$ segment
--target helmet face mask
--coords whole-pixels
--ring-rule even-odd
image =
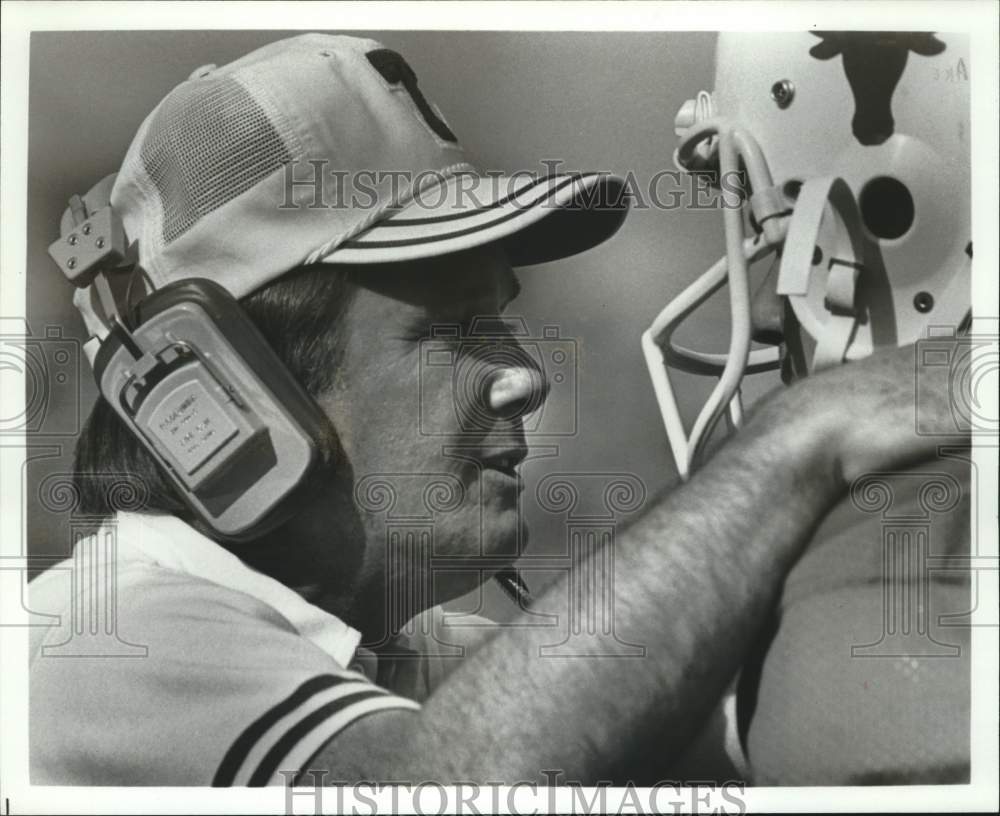
[[[701,91],[678,111],[676,164],[683,170],[717,169],[721,182],[739,175],[744,193],[740,211],[724,208],[727,255],[667,306],[643,337],[643,347],[680,477],[687,478],[715,424],[727,408],[733,425],[740,425],[739,385],[744,374],[780,368],[785,380],[870,355],[875,349],[912,343],[933,327],[959,327],[970,310],[971,249],[968,44],[964,35],[893,32],[826,32],[719,35],[714,92]],[[752,350],[747,265],[772,252],[780,257],[775,287],[786,303],[783,349]],[[677,326],[723,284],[730,288],[731,344],[727,355],[711,355],[675,346],[670,338]],[[688,435],[677,409],[666,367],[719,377],[719,382]]]

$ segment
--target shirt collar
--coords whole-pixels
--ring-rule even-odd
[[[115,519],[118,558],[122,561],[142,561],[194,576],[253,597],[277,611],[304,637],[335,659],[341,666],[348,667],[354,658],[360,639],[360,633],[339,619],[307,601],[289,587],[249,567],[236,556],[174,516],[119,512]]]

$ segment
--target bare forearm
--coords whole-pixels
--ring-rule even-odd
[[[839,485],[816,450],[788,449],[787,425],[766,416],[757,418],[689,484],[674,492],[620,538],[614,553],[615,636],[618,640],[645,647],[644,657],[540,657],[539,646],[552,640],[552,632],[516,625],[508,626],[452,674],[415,717],[402,719],[396,745],[356,770],[364,775],[384,778],[504,780],[542,779],[546,770],[559,770],[569,779],[592,780],[613,776],[629,755],[655,740],[665,763],[684,745],[739,664],[782,579],[817,521],[838,493]],[[536,609],[566,618],[570,597],[581,605],[580,616],[594,600],[568,591],[572,577],[566,574],[539,599]]]
[[[470,712],[461,732],[448,735],[442,744],[465,746],[453,770],[477,778],[497,768],[521,778],[537,778],[544,769],[562,769],[572,778],[595,779],[613,772],[626,755],[651,738],[675,751],[683,747],[738,666],[782,580],[815,524],[838,493],[833,475],[823,472],[815,451],[791,451],[775,437],[781,424],[763,419],[728,446],[691,483],[673,493],[623,536],[614,553],[615,634],[619,640],[645,647],[645,657],[539,658],[540,636],[516,627],[499,635],[427,704],[423,715],[440,724],[445,710]],[[593,600],[567,592],[568,575],[545,594],[540,610],[570,616],[568,598],[575,597],[583,607]],[[482,723],[482,746],[469,746],[468,725]]]

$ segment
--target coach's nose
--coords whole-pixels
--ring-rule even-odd
[[[533,364],[526,363],[522,365],[511,365],[500,367],[496,370],[491,380],[488,392],[488,402],[491,412],[499,418],[514,420],[540,408],[548,395],[549,383],[541,370]]]

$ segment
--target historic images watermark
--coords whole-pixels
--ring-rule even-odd
[[[81,344],[57,324],[31,325],[22,317],[0,317],[0,461],[7,473],[19,473],[19,478],[7,481],[4,486],[7,513],[31,504],[35,485],[29,478],[29,470],[44,461],[53,461],[62,455],[67,443],[72,443],[81,428]],[[0,627],[47,627],[59,622],[57,617],[32,609],[28,597],[28,581],[31,575],[50,565],[54,559],[39,556],[27,550],[27,540],[19,536],[5,536],[0,547],[0,591],[7,597],[20,599],[12,614],[0,622]]]
[[[0,318],[0,373],[5,383],[24,377],[25,403],[9,415],[0,415],[0,434],[12,436],[24,435],[32,438],[56,436],[75,436],[80,429],[81,344],[77,339],[64,335],[62,325],[46,325],[38,332],[33,332],[25,320],[18,318]]]
[[[940,541],[942,526],[937,520],[952,513],[969,511],[967,505],[963,506],[963,486],[961,480],[949,472],[888,472],[867,474],[852,483],[850,494],[854,506],[863,513],[876,515],[879,520],[882,553],[881,566],[882,603],[881,631],[874,641],[852,645],[853,657],[887,657],[913,659],[921,657],[953,657],[961,655],[961,644],[944,638],[938,619],[945,614],[956,617],[967,610],[948,607],[952,593],[942,592],[948,585],[938,586],[936,579],[946,573],[969,571],[968,555],[949,550],[958,542]]]
[[[148,645],[130,642],[120,634],[118,617],[119,569],[117,512],[140,512],[146,508],[149,498],[149,488],[143,479],[135,474],[122,472],[87,473],[53,473],[43,479],[38,487],[40,504],[52,515],[65,515],[71,547],[71,560],[49,568],[65,574],[68,604],[65,608],[68,619],[52,622],[59,630],[59,639],[54,636],[42,646],[41,657],[76,658],[148,657]],[[101,490],[110,516],[81,513],[80,477],[88,478],[93,489]]]
[[[665,168],[647,176],[628,170],[619,176],[622,182],[613,186],[597,185],[577,191],[571,204],[557,204],[553,198],[538,197],[543,186],[557,174],[578,175],[567,170],[561,159],[546,159],[539,162],[542,171],[471,171],[358,169],[351,171],[334,168],[325,160],[290,162],[284,165],[284,195],[278,209],[326,209],[360,211],[381,209],[386,201],[404,203],[417,209],[466,211],[503,205],[517,208],[570,206],[590,210],[619,209],[626,205],[637,210],[690,211],[738,208],[744,203],[748,189],[745,173],[740,171],[722,173],[709,170],[698,171]]]
[[[521,420],[524,433],[531,436],[574,436],[577,431],[578,409],[578,345],[576,339],[564,336],[558,325],[545,325],[537,335],[531,334],[524,318],[505,316],[480,316],[467,324],[435,324],[420,344],[419,363],[419,431],[422,435],[455,437],[456,429],[461,437],[480,438],[499,422]],[[496,378],[506,372],[516,372],[523,381],[511,385],[519,394],[499,404],[491,398],[490,390],[497,386]],[[443,389],[451,392],[450,410],[440,411],[436,400]]]
[[[629,642],[616,631],[615,559],[619,533],[626,520],[643,508],[648,494],[644,482],[635,474],[603,472],[549,472],[536,483],[534,499],[539,509],[555,517],[565,536],[563,552],[553,555],[525,555],[519,536],[525,525],[525,507],[517,490],[513,539],[498,548],[491,531],[490,507],[497,497],[488,494],[482,473],[489,468],[477,459],[474,448],[448,448],[445,455],[455,463],[455,471],[370,474],[358,480],[354,502],[367,515],[367,525],[383,535],[385,573],[398,579],[386,584],[385,619],[404,620],[409,609],[430,607],[436,585],[463,574],[470,586],[480,586],[516,561],[516,571],[529,588],[535,575],[543,574],[548,582],[561,573],[563,595],[543,612],[534,612],[523,596],[519,600],[526,615],[499,626],[534,629],[533,641],[539,658],[640,658],[646,655],[645,645]],[[469,631],[483,626],[475,611],[446,614],[441,625],[431,616],[421,615],[407,619],[397,634],[406,639],[407,650],[414,659],[432,654],[438,658],[464,658]],[[456,531],[461,531],[462,554],[452,551]],[[389,635],[377,647],[392,647]]]
[[[999,318],[977,318],[977,328],[986,327],[986,331],[963,332],[957,326],[929,326],[926,337],[916,343],[915,370],[916,375],[915,428],[918,434],[931,436],[955,434],[970,434],[976,437],[996,437],[1000,431],[1000,420],[996,412],[995,396],[1000,386],[1000,333],[998,329]],[[942,368],[947,369],[951,421],[942,428],[919,410],[922,389],[939,387],[939,383],[930,376]]]
[[[850,499],[859,512],[876,516],[881,534],[881,576],[882,596],[880,630],[874,639],[852,645],[852,657],[887,657],[902,660],[904,668],[916,670],[920,658],[961,657],[977,602],[980,573],[998,571],[998,559],[979,553],[976,512],[980,475],[967,449],[942,444],[938,461],[952,467],[868,473],[851,484]],[[1000,356],[996,318],[978,319],[977,326],[987,331],[968,331],[956,326],[932,326],[914,348],[915,378],[914,426],[916,434],[941,437],[944,443],[964,435],[977,444],[988,444],[999,435],[996,402]],[[943,372],[946,376],[950,411],[943,422],[921,410],[923,390],[941,388]],[[997,625],[995,613],[985,625]]]
[[[542,770],[544,781],[488,782],[459,781],[446,784],[436,781],[373,783],[345,783],[332,780],[326,771],[279,771],[286,779],[285,814],[319,814],[324,812],[368,816],[384,812],[407,812],[423,816],[442,816],[447,813],[474,816],[492,813],[526,814],[553,813],[582,814],[608,814],[746,813],[745,786],[742,782],[661,781],[651,786],[639,787],[630,782],[620,787],[607,780],[586,786],[565,778],[565,773],[558,770]]]

